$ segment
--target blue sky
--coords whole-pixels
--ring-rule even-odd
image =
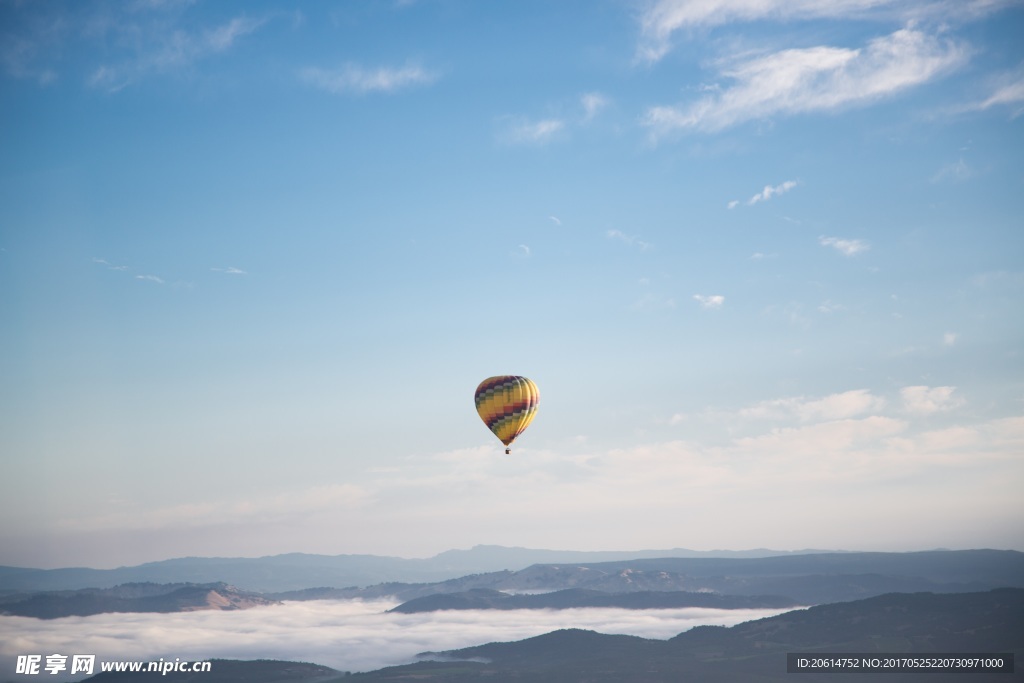
[[[888,550],[987,547],[1024,549],[1024,372],[1024,224],[1024,6],[1020,2],[916,0],[691,0],[484,3],[455,0],[282,3],[137,0],[122,2],[0,2],[0,453],[0,564],[113,566],[186,555],[261,555],[295,551],[423,556],[480,543],[573,549],[809,547]],[[479,380],[498,373],[528,375],[542,391],[538,417],[508,456],[480,422],[470,400]]]

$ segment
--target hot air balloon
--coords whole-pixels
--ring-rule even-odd
[[[529,425],[535,417],[539,400],[539,391],[535,383],[527,378],[520,376],[503,375],[489,378],[480,383],[475,392],[475,405],[480,416],[486,425],[506,447],[506,454],[510,454],[510,445]]]

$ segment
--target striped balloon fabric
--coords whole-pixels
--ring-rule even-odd
[[[498,438],[507,447],[527,428],[535,416],[539,400],[539,391],[535,383],[525,377],[506,375],[491,377],[480,383],[475,392],[475,402],[478,413],[486,425]],[[506,454],[511,451],[506,447]]]

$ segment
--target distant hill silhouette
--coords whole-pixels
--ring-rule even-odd
[[[100,588],[42,592],[29,589],[0,589],[0,612],[47,618],[115,611],[173,611],[204,608],[232,609],[282,600],[353,599],[389,598],[405,602],[432,596],[454,595],[463,597],[434,598],[435,609],[481,608],[508,609],[541,605],[556,609],[560,600],[567,606],[584,606],[578,594],[569,593],[543,598],[526,595],[572,590],[602,594],[681,594],[706,594],[704,606],[762,606],[766,607],[819,604],[859,599],[892,592],[978,592],[1000,587],[1024,587],[1024,553],[1014,551],[972,550],[901,553],[855,553],[802,554],[757,558],[643,558],[589,563],[535,564],[520,570],[477,573],[437,582],[418,583],[384,582],[366,587],[320,587],[263,593],[232,587],[230,596],[217,587],[204,591],[196,586],[237,586],[228,582],[188,582],[190,561],[180,567],[185,578],[166,584],[139,582],[121,584],[118,589]],[[249,570],[263,572],[260,583],[290,584],[310,575],[303,568],[297,570],[280,556],[268,564],[247,565]],[[650,602],[650,598],[596,598],[604,606],[630,606],[637,609],[649,608],[665,595]],[[493,595],[485,599],[486,591],[517,594],[508,600]],[[125,586],[148,586],[132,593]],[[0,580],[11,575],[0,567]],[[765,602],[765,596],[774,596],[778,603]],[[428,603],[412,603],[418,611]],[[167,572],[174,562],[160,564]]]
[[[26,596],[13,595],[0,599],[0,614],[50,619],[71,616],[85,616],[102,613],[121,612],[140,612],[163,613],[203,610],[234,610],[275,603],[259,594],[243,591],[223,583],[197,584],[169,584],[133,583],[106,589],[84,589],[73,591],[40,592]]]
[[[585,552],[516,548],[488,545],[479,545],[467,550],[449,550],[430,558],[416,559],[369,555],[324,555],[292,553],[256,558],[214,558],[188,557],[104,570],[85,568],[38,569],[0,566],[0,592],[17,591],[71,590],[85,588],[107,588],[133,582],[175,583],[181,582],[206,583],[221,581],[253,591],[270,592],[294,591],[317,586],[342,587],[364,587],[387,582],[417,583],[441,581],[469,574],[522,569],[537,563],[581,563],[665,557],[702,557],[749,558],[810,553],[823,551],[780,551],[763,549],[743,551],[696,551],[684,549]]]
[[[803,605],[859,599],[891,592],[976,592],[1002,587],[1024,587],[1024,553],[1013,551],[973,550],[902,553],[844,553],[797,555],[762,558],[646,558],[624,561],[576,564],[536,564],[521,570],[470,575],[435,583],[414,584],[384,583],[364,588],[333,589],[323,588],[267,595],[278,600],[369,598],[394,597],[404,602],[437,594],[461,593],[479,589],[517,593],[543,593],[574,588],[612,593],[649,592],[705,592],[741,596],[782,596]]]
[[[343,673],[327,667],[309,663],[268,660],[258,660],[246,661],[213,659],[210,672],[169,672],[165,675],[159,673],[145,672],[134,673],[126,672],[109,672],[97,674],[84,680],[90,683],[151,683],[156,680],[171,683],[324,683],[337,680]]]
[[[777,596],[736,596],[678,591],[666,592],[647,591],[626,593],[608,593],[601,591],[578,589],[567,589],[543,594],[513,595],[487,589],[475,589],[463,592],[432,595],[413,599],[394,608],[390,612],[415,613],[447,610],[488,609],[506,610],[521,609],[564,609],[586,607],[612,607],[630,609],[658,609],[692,607],[728,609],[778,608],[795,607],[799,604],[791,599]]]
[[[698,627],[665,641],[568,629],[516,642],[495,643],[446,652],[421,654],[436,660],[355,675],[351,680],[424,680],[439,683],[463,681],[554,683],[598,682],[648,683],[765,681],[835,681],[838,674],[786,674],[786,652],[891,652],[914,653],[968,652],[1015,652],[1018,658],[1024,650],[1024,589],[1002,589],[981,593],[953,594],[889,594],[858,601],[818,606],[730,627]],[[873,681],[1006,681],[1007,674],[930,673],[926,674],[869,674]]]

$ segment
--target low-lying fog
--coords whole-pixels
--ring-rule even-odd
[[[33,654],[50,655],[96,654],[98,662],[122,660],[201,660],[213,658],[240,659],[280,659],[313,662],[345,671],[365,671],[413,661],[418,652],[455,649],[495,641],[519,640],[562,628],[582,628],[602,632],[666,639],[699,624],[731,625],[788,611],[783,609],[724,610],[696,608],[633,610],[614,608],[583,608],[563,610],[470,610],[411,614],[385,613],[398,602],[382,601],[317,601],[293,602],[241,611],[208,611],[162,614],[121,613],[45,620],[22,617],[0,617],[0,677],[14,674],[17,655]]]

